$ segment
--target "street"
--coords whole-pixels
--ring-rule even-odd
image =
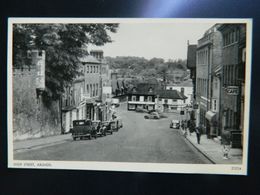
[[[170,120],[176,118],[180,117],[176,114],[172,114],[168,118],[164,118],[157,120],[144,119],[144,113],[138,113],[131,111],[127,111],[126,103],[121,103],[120,107],[116,108],[117,115],[123,120],[123,127],[119,131],[107,136],[90,140],[81,140],[73,141],[72,139],[64,143],[37,149],[28,150],[24,152],[14,153],[14,160],[52,160],[75,161],[96,161],[119,162],[139,162],[162,163],[183,163],[198,164],[211,163],[189,143],[185,140],[179,132],[179,130],[169,128]]]

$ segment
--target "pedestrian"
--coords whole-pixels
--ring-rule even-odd
[[[231,139],[230,131],[224,130],[222,133],[221,138],[221,142],[223,146],[222,150],[223,152],[223,159],[227,159],[230,157],[228,156],[231,146],[230,147],[231,142],[230,137]]]
[[[184,129],[184,121],[182,120],[181,123],[181,127],[183,131]]]
[[[201,134],[202,131],[201,126],[199,126],[195,128],[196,135],[197,139],[197,143],[200,144],[200,140]]]

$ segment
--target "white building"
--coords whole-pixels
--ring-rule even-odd
[[[187,97],[180,92],[176,90],[158,90],[157,93],[157,95],[155,99],[155,107],[156,109],[161,111],[162,112],[170,112],[181,111],[185,109],[186,105],[186,101]]]
[[[193,101],[193,89],[192,80],[190,79],[188,80],[183,82],[179,84],[167,84],[166,89],[167,90],[176,90],[180,92],[185,96],[187,97],[187,98],[184,103],[187,105],[191,105]]]

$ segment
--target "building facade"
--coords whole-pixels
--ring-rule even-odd
[[[223,38],[223,49],[222,70],[221,79],[222,77],[221,88],[221,118],[222,124],[221,129],[222,131],[227,130],[236,135],[236,141],[233,135],[234,140],[232,140],[235,145],[234,147],[241,145],[242,142],[241,135],[243,135],[244,105],[244,97],[245,75],[245,62],[246,40],[246,24],[224,24],[219,27],[219,31],[221,31]]]
[[[185,96],[187,97],[187,99],[183,101],[186,106],[190,105],[188,106],[192,105],[193,101],[193,84],[191,80],[186,80],[188,81],[185,81],[179,84],[167,84],[166,86],[166,90],[176,90],[180,92]]]
[[[195,98],[196,92],[196,55],[197,45],[195,44],[189,44],[189,41],[188,43],[187,60],[187,67],[190,71],[190,78],[192,79],[193,89],[193,94],[192,101],[193,103]]]
[[[177,90],[157,90],[156,92],[156,96],[155,100],[156,104],[155,105],[155,109],[160,111],[163,112],[176,112],[180,113],[180,111],[183,111],[186,107],[187,106],[185,102],[187,98],[184,94]]]
[[[75,79],[71,85],[67,87],[63,96],[62,107],[63,114],[62,121],[64,132],[69,132],[73,125],[73,120],[87,119],[94,120],[102,120],[102,107],[101,109],[102,103],[101,94],[102,90],[101,79],[101,62],[93,56],[89,55],[80,59],[81,65],[79,71],[81,74]]]
[[[220,86],[218,77],[215,75],[214,71],[216,72],[221,65],[222,53],[222,38],[221,33],[217,30],[219,25],[217,24],[206,31],[201,39],[198,40],[197,48],[196,67],[196,102],[198,105],[196,125],[201,125],[204,131],[209,137],[214,136],[218,134],[217,129],[218,114],[220,102],[219,97],[220,97],[218,89],[212,87],[212,83],[215,83],[214,87],[218,87]]]
[[[158,85],[146,83],[139,83],[128,91],[128,97],[127,106],[128,110],[136,110],[137,108],[150,110],[154,110],[156,107],[156,101],[155,103],[156,95],[156,91],[158,87]]]

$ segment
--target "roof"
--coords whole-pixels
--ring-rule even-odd
[[[187,61],[187,68],[195,68],[196,66],[196,55],[197,45],[188,45]]]
[[[85,56],[81,58],[80,57],[80,61],[83,63],[89,63],[100,64],[101,62],[94,57],[90,55],[86,56]]]
[[[159,89],[159,85],[158,84],[146,83],[139,83],[128,91],[130,92],[128,93],[133,94],[143,94],[150,95],[154,95],[158,94],[155,92]]]
[[[189,79],[187,80],[177,84],[176,83],[172,84],[167,84],[167,86],[172,87],[176,87],[174,86],[179,87],[193,87],[193,84],[191,79]]]
[[[176,90],[158,90],[157,93],[159,96],[159,98],[176,99],[187,99],[187,97],[180,92]]]

